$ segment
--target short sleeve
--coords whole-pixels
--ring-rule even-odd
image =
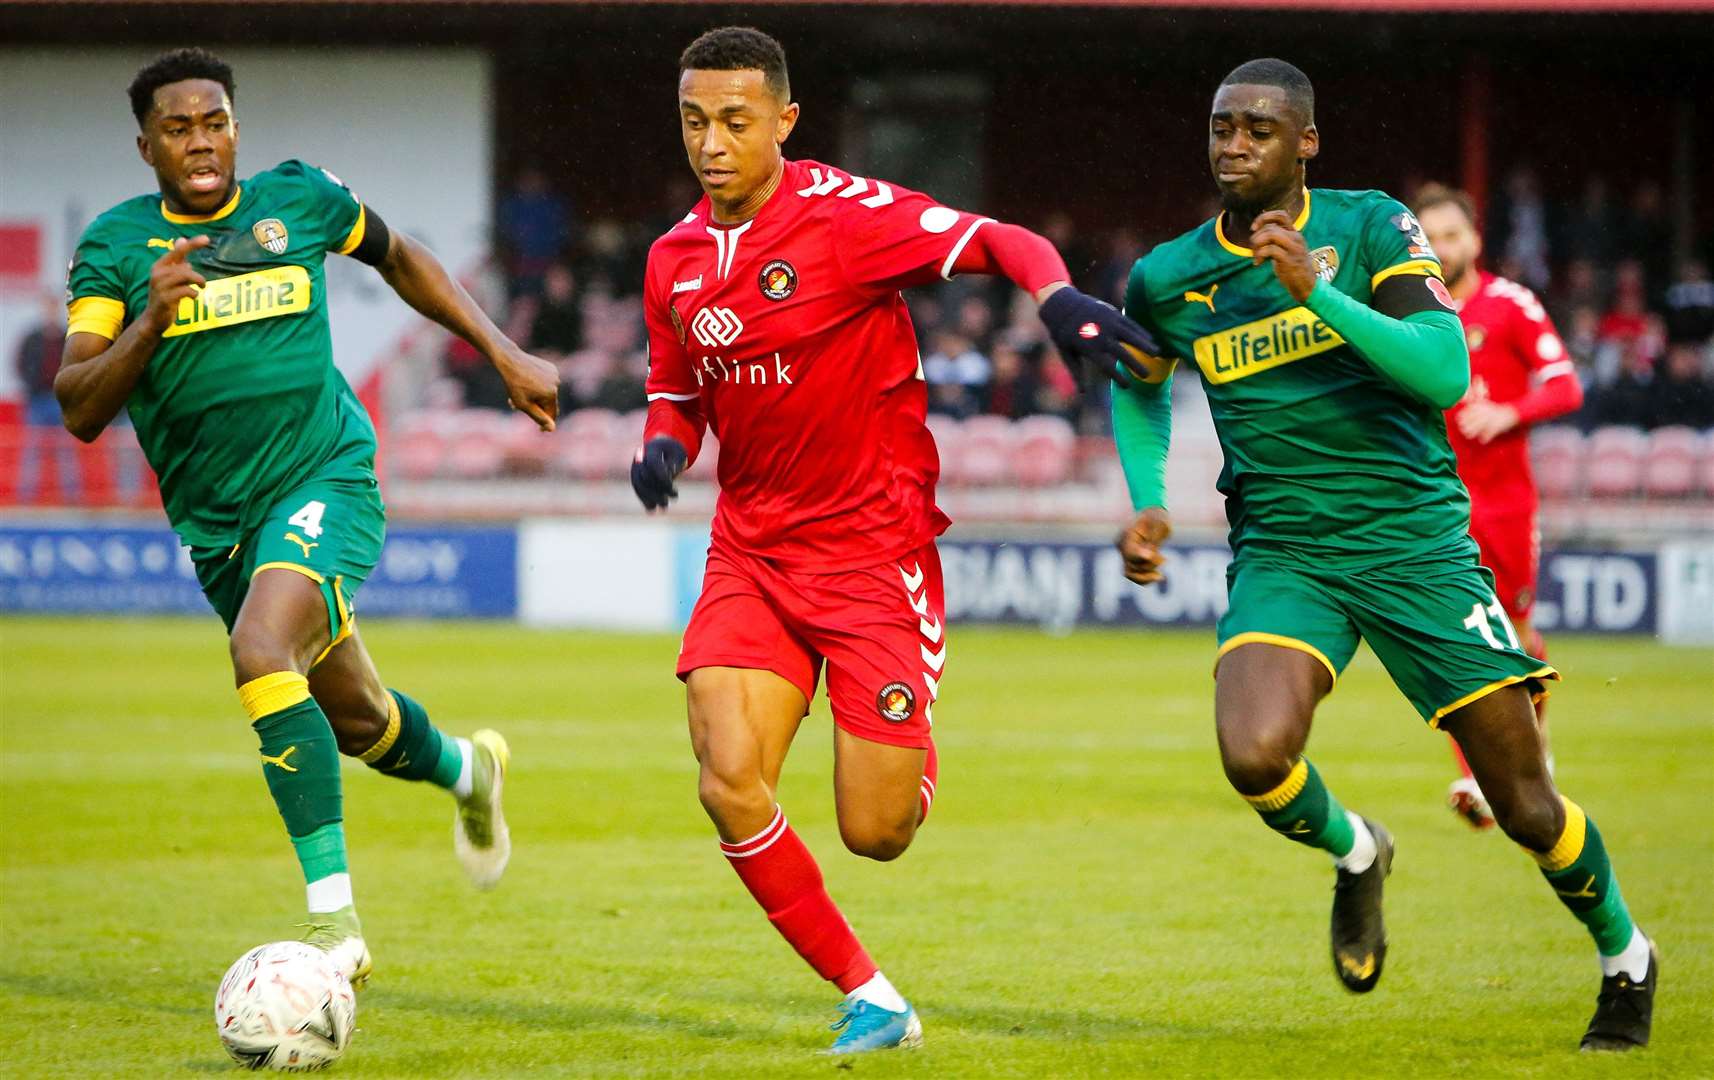
[[[91,229],[80,241],[69,266],[66,293],[68,316],[67,334],[88,333],[115,341],[126,321],[125,288],[111,245]]]
[[[945,206],[926,195],[882,181],[850,176],[814,167],[809,171],[816,182],[796,193],[799,197],[834,199],[839,206],[834,221],[835,251],[848,280],[862,288],[885,292],[951,278],[955,262],[980,227],[994,220]]]
[[[646,388],[648,400],[688,401],[700,397],[700,387],[683,346],[680,317],[672,307],[658,281],[652,262],[645,276],[644,299],[644,315],[648,338],[649,366]]]
[[[1364,234],[1364,248],[1371,277],[1371,291],[1389,278],[1403,274],[1426,276],[1443,279],[1441,266],[1419,221],[1402,203],[1389,197],[1377,200],[1367,219]]]
[[[340,178],[328,170],[302,162],[290,162],[298,169],[309,191],[311,204],[315,209],[322,224],[323,248],[338,254],[347,255],[356,250],[364,238],[367,214],[361,201]]]

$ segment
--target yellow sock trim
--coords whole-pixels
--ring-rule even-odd
[[[402,723],[397,701],[391,693],[387,693],[388,717],[386,729],[377,742],[359,755],[359,760],[366,764],[371,764],[380,758],[394,745],[400,732]]]
[[[1254,796],[1244,795],[1245,800],[1259,811],[1270,812],[1276,811],[1287,805],[1301,793],[1306,784],[1308,772],[1307,762],[1300,758],[1282,783],[1275,788],[1263,794]]]
[[[307,677],[296,672],[282,671],[262,676],[240,686],[238,692],[241,702],[252,722],[300,703],[310,698]]]
[[[1566,817],[1564,830],[1559,839],[1549,851],[1542,853],[1530,852],[1544,871],[1553,872],[1561,871],[1572,865],[1583,852],[1586,838],[1587,820],[1584,811],[1569,799],[1561,795]]]

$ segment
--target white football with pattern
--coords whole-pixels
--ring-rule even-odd
[[[216,993],[214,1016],[221,1043],[236,1062],[250,1069],[293,1072],[319,1070],[338,1060],[350,1042],[355,1020],[355,996],[348,981],[325,952],[301,941],[283,941],[262,945],[248,951],[229,968]]]

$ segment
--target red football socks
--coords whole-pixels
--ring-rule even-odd
[[[764,831],[740,843],[721,843],[721,849],[776,929],[821,977],[836,984],[843,993],[849,993],[869,980],[878,970],[825,888],[823,877],[811,854],[787,822],[780,809]]]

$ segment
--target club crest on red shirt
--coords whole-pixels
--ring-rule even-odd
[[[798,283],[798,275],[791,263],[783,259],[774,259],[765,264],[760,273],[758,281],[762,294],[770,300],[782,301],[788,298],[796,291]]]

